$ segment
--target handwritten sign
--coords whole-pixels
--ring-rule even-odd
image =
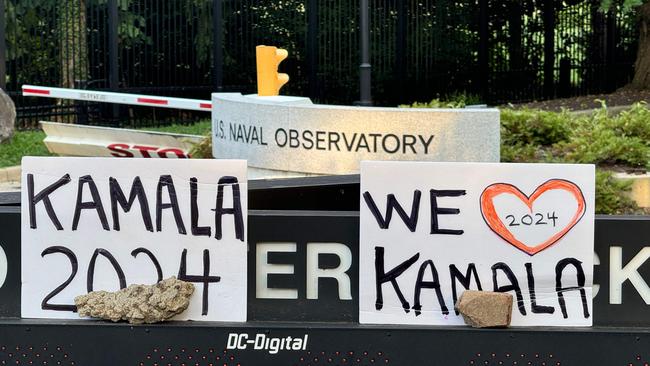
[[[151,284],[171,276],[194,283],[196,289],[188,309],[178,319],[221,321],[246,321],[246,264],[247,182],[245,161],[211,160],[172,160],[89,158],[24,158],[22,164],[22,299],[21,312],[23,317],[50,318],[77,318],[73,297],[95,290],[115,291],[130,284]]]
[[[466,289],[508,292],[514,296],[512,324],[516,326],[591,326],[593,316],[592,302],[594,223],[594,167],[589,165],[455,163],[362,162],[361,168],[360,257],[360,323],[450,325],[463,324],[462,317],[453,309],[457,299]]]

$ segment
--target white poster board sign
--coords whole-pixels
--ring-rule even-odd
[[[593,316],[592,300],[594,215],[594,165],[390,162],[363,162],[361,166],[360,253],[360,323],[384,324],[459,325],[465,323],[453,306],[465,289],[507,292],[514,296],[512,326],[591,326]]]
[[[238,160],[188,160],[88,158],[29,158],[22,160],[22,290],[21,313],[24,318],[79,318],[74,311],[74,297],[95,290],[115,291],[131,284],[151,284],[171,276],[194,283],[195,289],[188,309],[176,319],[220,321],[246,321],[246,257],[247,189],[246,162]]]

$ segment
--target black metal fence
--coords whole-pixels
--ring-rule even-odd
[[[0,39],[0,78],[18,105],[19,127],[30,128],[43,119],[81,123],[137,126],[190,121],[207,114],[139,107],[102,105],[19,96],[22,84],[30,84],[209,99],[211,91],[255,92],[255,46],[259,44],[274,45],[288,49],[290,56],[280,67],[292,77],[282,93],[307,96],[321,103],[351,104],[359,98],[359,0],[342,0],[0,0],[0,29],[5,29],[6,35]],[[627,83],[631,77],[637,44],[637,26],[633,15],[616,11],[602,13],[597,9],[601,0],[370,0],[370,28],[373,99],[377,105],[394,105],[464,93],[490,104],[609,92]]]

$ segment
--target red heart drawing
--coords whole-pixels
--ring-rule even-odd
[[[581,190],[577,185],[569,181],[561,179],[552,179],[542,184],[529,196],[526,195],[513,185],[505,183],[498,183],[488,186],[482,193],[480,198],[481,212],[484,220],[490,229],[503,239],[517,248],[532,256],[547,248],[557,242],[577,224],[584,215],[586,208],[585,200]],[[540,244],[532,247],[518,240],[508,228],[504,224],[496,212],[493,199],[497,196],[503,194],[511,194],[517,197],[526,204],[532,213],[533,204],[535,200],[550,190],[563,190],[569,192],[576,200],[578,204],[574,215],[568,224],[561,230]]]

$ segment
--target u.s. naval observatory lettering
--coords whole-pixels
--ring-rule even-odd
[[[218,158],[235,158],[248,159],[249,168],[311,174],[340,174],[358,172],[360,160],[472,161],[481,162],[498,162],[500,137],[498,109],[434,109],[378,108],[322,105],[312,104],[308,98],[284,96],[270,97],[246,96],[234,93],[214,93],[213,98],[212,131],[213,135],[213,155]]]
[[[229,123],[219,120],[217,124],[218,129],[215,133],[215,138],[246,144],[268,146],[269,142],[280,148],[310,150],[378,153],[393,154],[401,154],[428,155],[435,135],[392,134],[355,132],[351,133],[332,131],[305,129],[287,129],[280,127],[266,133],[263,126],[256,124],[248,125],[236,123]]]

